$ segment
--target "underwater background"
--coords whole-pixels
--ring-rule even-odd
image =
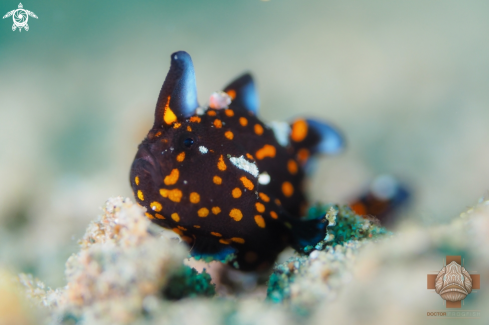
[[[211,94],[245,71],[252,72],[257,83],[261,102],[260,115],[264,121],[289,120],[297,116],[315,116],[331,122],[342,130],[347,140],[347,149],[342,155],[319,160],[309,188],[311,201],[346,203],[363,191],[374,176],[386,173],[395,175],[409,184],[414,194],[412,203],[401,219],[422,226],[446,223],[486,194],[489,187],[489,108],[489,19],[489,3],[482,1],[325,1],[321,0],[171,1],[23,1],[24,8],[33,11],[39,18],[29,18],[30,31],[11,32],[12,18],[0,20],[0,267],[34,274],[53,287],[64,285],[64,262],[77,248],[77,241],[107,198],[118,195],[132,197],[128,179],[129,169],[138,145],[151,126],[157,97],[170,63],[170,53],[185,49],[194,61],[200,105],[206,104]],[[17,8],[18,1],[0,1],[0,15]]]

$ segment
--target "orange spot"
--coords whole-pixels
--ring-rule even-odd
[[[219,242],[223,244],[227,245],[231,243],[231,240],[229,239],[220,239]]]
[[[209,210],[206,208],[203,208],[199,209],[197,213],[199,217],[207,217],[209,213]]]
[[[274,200],[275,204],[279,206],[281,205],[281,202],[278,198]]]
[[[353,211],[354,212],[358,215],[362,216],[367,214],[367,210],[365,206],[365,205],[360,202],[357,202],[350,205],[350,206]]]
[[[172,231],[173,231],[179,235],[182,236],[183,234],[183,233],[180,229],[176,228],[173,228]]]
[[[274,146],[266,144],[264,147],[258,150],[255,155],[258,160],[261,160],[267,157],[274,158],[276,154],[276,149]]]
[[[254,160],[254,158],[251,154],[247,153],[246,154],[247,158],[251,160]]]
[[[137,191],[137,196],[139,200],[144,201],[144,195],[142,191],[140,190]]]
[[[230,109],[227,109],[224,111],[226,116],[230,117],[234,116],[234,111]]]
[[[216,128],[220,128],[222,127],[222,123],[220,119],[215,119],[214,121],[214,125]]]
[[[263,213],[265,211],[265,207],[262,203],[258,202],[255,205],[256,208],[259,213]]]
[[[178,154],[176,159],[179,163],[180,162],[184,161],[185,157],[185,152],[180,152],[182,153]]]
[[[155,134],[155,137],[158,137],[162,135],[162,133],[163,132],[159,131]]]
[[[302,141],[307,136],[308,130],[308,126],[306,121],[301,119],[296,121],[292,124],[291,138],[293,141],[298,142]]]
[[[217,237],[222,237],[222,234],[215,232],[211,232],[210,234]]]
[[[198,116],[194,116],[190,117],[189,121],[192,122],[199,123],[201,122],[201,118]]]
[[[168,96],[166,105],[165,106],[164,110],[164,114],[163,118],[165,123],[169,125],[175,122],[177,119],[176,115],[173,112],[170,108],[169,105],[171,96]]]
[[[150,213],[146,212],[145,215],[150,219],[154,219],[154,218]]]
[[[234,208],[230,211],[229,216],[236,221],[240,221],[242,219],[243,215],[241,211],[241,210]]]
[[[254,128],[255,134],[260,135],[262,135],[264,131],[263,127],[259,124],[255,124]]]
[[[135,184],[138,185],[139,185],[140,180],[138,176],[136,176],[135,179]]]
[[[295,175],[297,173],[298,169],[297,163],[292,159],[289,159],[288,164],[287,162],[287,167],[290,174]]]
[[[198,193],[194,192],[192,192],[191,194],[190,192],[190,196],[189,198],[191,203],[192,203],[196,204],[200,202],[200,195]]]
[[[301,161],[301,164],[304,164],[307,160],[309,157],[309,152],[307,149],[303,148],[302,148],[298,151],[297,156],[300,163]]]
[[[259,196],[264,202],[269,202],[270,200],[270,199],[265,193],[261,192],[260,191]]]
[[[243,184],[244,187],[250,190],[253,190],[254,189],[254,185],[249,179],[244,176],[243,175],[240,179]]]
[[[185,236],[181,236],[181,239],[187,243],[187,244],[191,245],[193,243],[193,239],[191,237]]]
[[[165,219],[165,217],[160,214],[156,213],[155,214],[156,218],[161,219]]]
[[[240,122],[241,126],[245,127],[248,123],[248,120],[244,117],[240,117],[239,120],[239,124]]]
[[[224,171],[228,168],[227,167],[224,161],[223,156],[224,155],[221,155],[218,162],[217,166],[219,170]]]
[[[150,203],[150,206],[153,211],[160,212],[162,209],[162,205],[158,202],[155,201],[155,202]]]
[[[185,231],[187,231],[187,228],[181,226],[177,226],[178,229]]]
[[[286,181],[287,182],[283,182],[282,187],[282,191],[284,195],[284,196],[289,197],[293,195],[294,189],[293,185],[290,182]]]
[[[232,90],[229,90],[226,92],[233,101],[236,97],[236,91],[231,89]]]
[[[175,123],[173,126],[173,128],[178,129],[181,125],[181,123]]]
[[[188,132],[192,132],[192,128],[189,126],[187,126],[187,130]]]
[[[274,219],[278,219],[278,216],[276,212],[274,211],[270,211],[270,216]]]
[[[241,197],[242,193],[242,192],[239,188],[235,188],[232,190],[232,194],[233,198],[237,198]]]
[[[246,241],[242,238],[237,237],[233,237],[232,239],[231,237],[231,241],[242,244],[246,243],[244,242]]]
[[[172,212],[171,217],[175,222],[179,222],[180,220],[180,218],[178,214],[177,213],[173,213]]]
[[[230,131],[226,131],[225,134],[224,134],[227,139],[232,140],[234,138],[234,134]]]
[[[167,185],[173,185],[178,181],[179,175],[179,170],[177,169],[173,169],[169,175],[165,177],[164,182]]]
[[[169,190],[167,189],[160,189],[160,195],[163,197],[168,198],[172,201],[176,202],[180,202],[182,196],[182,192],[178,189]]]
[[[216,206],[217,207],[212,207],[212,209],[211,209],[213,214],[217,215],[218,214],[222,211],[221,210],[220,208]]]
[[[212,116],[216,116],[216,111],[214,110],[208,110],[207,113],[207,115]]]
[[[254,219],[257,225],[261,228],[265,228],[265,222],[262,216],[260,215],[255,215]]]
[[[217,185],[221,185],[222,183],[222,178],[218,176],[214,176],[213,178],[213,182]]]
[[[202,227],[199,225],[194,225],[193,227],[198,229]]]

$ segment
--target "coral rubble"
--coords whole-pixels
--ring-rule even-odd
[[[331,323],[360,324],[421,324],[433,322],[425,316],[427,311],[443,309],[441,297],[426,289],[426,274],[440,269],[444,255],[456,253],[464,256],[467,270],[480,272],[483,284],[489,277],[489,256],[485,248],[489,243],[489,201],[482,201],[449,224],[423,228],[414,224],[404,225],[392,235],[374,221],[359,217],[346,207],[330,205],[312,207],[308,213],[311,218],[326,212],[330,225],[327,236],[320,244],[297,253],[284,262],[275,264],[268,282],[267,300],[255,295],[217,295],[209,273],[199,272],[183,264],[189,250],[177,240],[168,238],[144,216],[144,209],[127,199],[114,198],[108,200],[102,216],[90,224],[85,235],[80,242],[80,251],[72,256],[66,264],[67,286],[54,290],[46,288],[43,283],[27,275],[19,276],[30,300],[38,303],[40,312],[49,312],[48,324],[196,324],[318,324]],[[487,322],[488,316],[482,313],[489,296],[485,289],[467,296],[466,301],[471,310],[482,310],[481,318]]]

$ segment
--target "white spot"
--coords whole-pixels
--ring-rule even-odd
[[[232,163],[238,168],[243,170],[251,174],[255,177],[257,177],[259,172],[258,168],[254,162],[250,162],[245,159],[243,155],[238,158],[234,157],[229,158],[231,162]]]
[[[209,101],[209,107],[215,109],[223,109],[228,108],[229,104],[231,104],[231,97],[226,93],[221,91],[219,92],[215,92],[211,94]]]
[[[202,154],[206,154],[208,151],[208,150],[205,146],[201,146],[200,145],[199,150]]]
[[[266,172],[262,172],[258,177],[258,183],[262,185],[266,185],[269,184],[271,179],[269,174]]]
[[[174,59],[177,60],[178,58],[177,54],[176,56],[175,54]]]
[[[289,138],[291,130],[289,123],[276,121],[272,121],[266,124],[273,130],[276,139],[279,144],[285,147],[289,144]]]
[[[182,182],[185,184],[187,184],[187,181],[185,180]]]
[[[196,114],[202,116],[200,115],[204,115],[205,111],[203,108],[199,107],[195,110],[195,112]]]

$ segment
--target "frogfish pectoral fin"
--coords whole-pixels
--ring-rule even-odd
[[[291,130],[290,134],[291,144],[302,158],[306,159],[315,154],[336,154],[342,151],[345,146],[345,139],[339,130],[330,124],[325,122],[312,119],[296,119],[291,125]]]
[[[291,234],[291,245],[296,251],[304,252],[307,247],[313,247],[326,237],[327,233],[328,220],[323,216],[316,219],[308,219],[310,220],[296,218],[285,215],[281,215],[279,219],[290,232]]]

